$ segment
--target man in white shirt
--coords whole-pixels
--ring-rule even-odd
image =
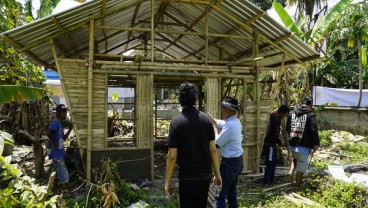
[[[243,168],[243,162],[242,155],[243,151],[242,144],[242,125],[236,114],[239,111],[238,106],[238,100],[230,96],[226,96],[221,104],[221,111],[222,115],[225,120],[221,120],[215,119],[210,115],[212,123],[222,130],[216,137],[216,144],[221,150],[222,154],[222,158],[220,168],[220,172],[222,179],[222,188],[219,194],[215,199],[214,208],[226,208],[226,203],[225,198],[228,202],[229,208],[238,208],[237,197],[237,186],[238,178]]]

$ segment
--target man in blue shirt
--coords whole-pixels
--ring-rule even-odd
[[[64,128],[62,122],[66,119],[67,110],[66,106],[62,104],[58,104],[56,108],[56,118],[52,120],[52,121],[48,128],[47,135],[49,139],[48,146],[48,155],[52,162],[52,167],[56,173],[58,179],[63,188],[70,190],[68,183],[69,181],[69,176],[67,168],[65,162],[65,157],[64,140],[68,138],[72,129],[71,125],[67,126],[69,127],[68,133],[64,134]]]
[[[315,114],[312,110],[312,100],[306,97],[302,99],[302,106],[298,109],[291,112],[288,117],[287,124],[287,131],[289,134],[289,142],[291,153],[292,151],[293,160],[291,163],[289,172],[288,177],[289,182],[293,182],[293,173],[296,168],[296,185],[295,190],[296,192],[300,191],[303,175],[307,172],[309,165],[308,159],[308,155],[318,150],[320,143],[319,139],[317,123]]]
[[[214,208],[226,208],[226,203],[225,198],[228,202],[229,208],[238,208],[237,197],[237,188],[238,178],[243,168],[243,162],[242,155],[243,151],[242,144],[242,125],[236,114],[239,111],[238,106],[238,100],[230,96],[226,96],[221,104],[221,111],[222,115],[225,120],[218,120],[211,117],[211,122],[221,129],[221,133],[216,136],[216,144],[221,150],[222,154],[222,158],[220,166],[220,172],[222,179],[223,184],[221,190],[219,194],[215,199]]]

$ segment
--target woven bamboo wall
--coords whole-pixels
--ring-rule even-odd
[[[218,113],[220,112],[219,105],[220,98],[219,85],[219,78],[206,78],[205,85],[205,110],[203,111],[208,112],[213,116],[217,118],[219,118],[220,114]]]
[[[258,167],[257,158],[260,157],[261,150],[257,150],[257,143],[261,143],[264,138],[266,129],[268,123],[269,115],[273,109],[272,103],[269,101],[261,101],[260,104],[260,137],[261,141],[257,141],[256,132],[256,123],[257,117],[256,110],[256,106],[254,102],[248,102],[246,112],[246,122],[243,128],[245,128],[245,139],[243,139],[243,144],[244,152],[243,156],[244,162],[244,171],[250,170],[256,172]]]
[[[62,83],[65,87],[66,92],[65,96],[69,101],[73,123],[75,124],[75,131],[81,147],[86,149],[87,143],[87,119],[88,89],[88,72],[85,64],[86,63],[70,59],[64,59],[60,62],[62,77]],[[105,133],[107,116],[106,111],[106,106],[105,102],[107,98],[107,78],[106,74],[99,74],[93,73],[93,87],[92,91],[93,95],[92,130],[92,149],[103,149],[105,146]]]
[[[152,147],[153,135],[153,87],[154,89],[153,82],[153,75],[137,75],[136,98],[135,112],[136,126],[136,142],[138,147],[145,147],[149,148]]]

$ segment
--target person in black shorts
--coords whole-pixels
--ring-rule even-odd
[[[198,110],[194,107],[197,100],[197,93],[193,84],[186,82],[180,84],[178,100],[183,109],[181,113],[175,116],[170,123],[167,162],[165,182],[165,194],[171,196],[171,180],[176,162],[178,162],[179,184],[179,196],[181,208],[205,208],[207,203],[208,192],[211,181],[213,166],[214,172],[214,176],[213,180],[215,185],[222,186],[222,181],[219,169],[219,164],[215,142],[215,135],[213,127],[209,119],[208,115]]]

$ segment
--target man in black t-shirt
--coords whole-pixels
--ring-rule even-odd
[[[222,182],[219,169],[219,164],[215,142],[215,136],[213,127],[207,114],[197,110],[194,106],[197,99],[197,93],[193,84],[186,82],[180,85],[179,92],[179,102],[183,109],[181,113],[175,116],[170,122],[169,137],[169,149],[167,158],[167,162],[165,182],[165,191],[167,195],[171,195],[171,185],[170,181],[173,174],[175,164],[178,160],[179,172],[179,190],[180,206],[183,208],[205,208],[207,201],[209,187],[211,180],[213,166],[215,175],[214,182],[216,185],[221,186]]]

